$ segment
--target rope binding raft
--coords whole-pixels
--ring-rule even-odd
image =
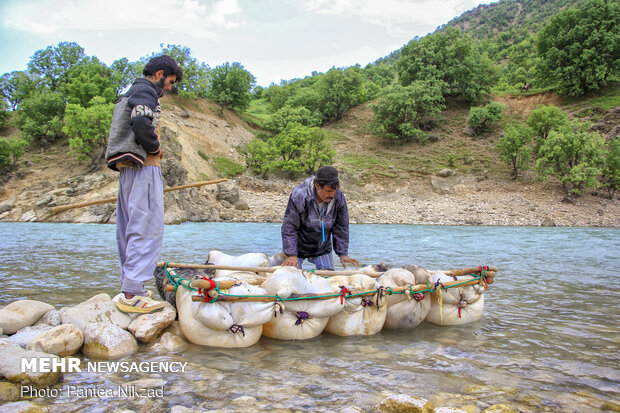
[[[344,305],[344,298],[351,298],[378,295],[377,304],[378,308],[378,299],[384,295],[401,294],[406,294],[409,300],[413,298],[419,301],[424,299],[424,293],[442,292],[440,291],[461,286],[481,284],[487,290],[489,284],[493,283],[496,267],[481,266],[468,273],[463,273],[464,270],[472,270],[472,268],[444,272],[453,277],[456,281],[449,282],[442,282],[438,281],[432,285],[428,283],[415,285],[411,284],[401,287],[380,287],[375,290],[358,291],[350,290],[342,286],[340,292],[320,294],[293,294],[287,298],[276,295],[246,295],[228,294],[227,289],[239,285],[243,282],[259,286],[265,280],[261,279],[217,281],[206,277],[191,281],[176,274],[174,270],[168,268],[168,262],[163,264],[163,269],[168,279],[172,285],[166,286],[165,291],[176,292],[179,286],[191,291],[197,291],[199,295],[192,296],[192,301],[211,303],[219,302],[272,301],[277,302],[326,299],[340,297],[340,302]],[[456,273],[462,276],[466,275],[472,278],[456,280]],[[259,270],[270,269],[266,267]]]

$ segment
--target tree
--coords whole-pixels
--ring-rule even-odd
[[[461,34],[458,29],[449,28],[444,32],[437,32],[418,40],[413,40],[403,47],[401,56],[396,63],[396,68],[401,84],[406,86],[417,80],[423,80],[441,86],[443,95],[458,96],[471,102],[480,100],[496,81],[497,71],[487,56],[469,36]]]
[[[0,138],[0,172],[4,174],[10,171],[16,165],[17,161],[25,152],[25,147],[29,144],[25,141],[17,138],[7,138],[9,139]]]
[[[609,199],[613,199],[618,188],[620,188],[620,138],[616,137],[609,141],[606,153],[604,166],[601,179],[602,184],[608,191],[608,195]]]
[[[69,75],[74,67],[85,57],[84,49],[76,43],[70,42],[61,42],[56,46],[49,46],[45,49],[35,52],[28,64],[28,69],[31,74],[41,79],[42,85],[54,92],[65,84],[68,80]]]
[[[17,128],[21,131],[24,138],[30,142],[34,141],[40,143],[45,147],[62,136],[63,119],[65,107],[65,102],[61,95],[48,91],[40,91],[25,99],[17,112],[16,123]]]
[[[173,91],[183,97],[193,98],[198,97],[207,97],[209,92],[210,74],[211,70],[207,64],[200,62],[193,56],[190,48],[185,46],[168,44],[165,48],[161,43],[161,54],[166,54],[173,58],[183,70],[183,81],[176,83],[173,87]]]
[[[339,119],[346,110],[365,101],[366,99],[366,90],[364,86],[365,82],[359,67],[351,67],[346,69],[340,68],[332,68],[325,74],[320,77],[315,86],[318,96],[318,108],[323,117],[323,123]]]
[[[114,107],[114,103],[108,103],[103,97],[97,96],[89,103],[89,107],[85,108],[77,104],[68,104],[65,111],[63,132],[69,137],[69,143],[72,153],[77,155],[78,160],[89,159],[91,162],[91,171],[100,168],[105,155],[106,143],[109,133]]]
[[[270,118],[264,122],[264,127],[275,133],[277,133],[285,129],[290,123],[297,123],[306,126],[316,126],[320,124],[320,119],[318,116],[314,116],[308,109],[302,106],[294,107],[286,105],[270,116]]]
[[[588,133],[587,130],[590,125],[586,123],[572,122],[560,128],[551,131],[540,147],[540,158],[536,161],[536,166],[543,179],[552,176],[556,177],[560,182],[564,191],[564,201],[580,196],[584,188],[598,185],[597,178],[601,173],[603,161],[603,151],[604,139],[597,133]]]
[[[471,107],[469,115],[468,122],[475,134],[479,134],[483,131],[489,128],[491,124],[499,122],[502,118],[503,115],[504,105],[498,102],[492,102],[482,107]]]
[[[611,75],[618,74],[620,66],[620,7],[617,2],[606,0],[590,0],[581,8],[562,11],[552,18],[538,35],[537,49],[540,59],[537,70],[540,81],[544,84],[552,86],[558,93],[571,96],[579,96],[606,86]]]
[[[6,128],[9,123],[10,119],[10,114],[8,110],[8,103],[4,100],[0,100],[0,131],[4,130]]]
[[[209,89],[208,96],[224,107],[233,107],[242,110],[248,107],[252,98],[250,91],[255,84],[255,77],[238,62],[233,62],[232,65],[227,62],[225,64],[218,66],[211,71],[211,84]]]
[[[369,125],[372,131],[380,137],[398,142],[418,141],[423,143],[425,139],[422,129],[429,129],[433,124],[435,119],[445,107],[441,88],[436,84],[418,80],[406,87],[395,85],[375,104],[370,106],[374,113],[373,119]]]
[[[326,132],[317,127],[308,127],[295,123],[291,123],[282,131],[273,137],[263,140],[256,138],[247,145],[248,157],[248,166],[252,171],[262,174],[272,171],[278,171],[287,172],[291,177],[300,172],[310,173],[322,166],[332,162],[335,154]]]
[[[83,107],[87,107],[93,98],[97,96],[103,97],[108,104],[116,101],[118,85],[114,83],[113,71],[95,57],[86,57],[80,63],[73,67],[66,83],[62,88],[68,103],[80,104]]]
[[[118,96],[132,84],[141,75],[143,68],[141,62],[131,62],[125,57],[116,60],[111,64],[110,69],[112,72],[112,78],[113,82],[116,86],[116,95]]]
[[[516,179],[518,175],[519,170],[527,169],[530,156],[529,144],[532,140],[533,132],[529,127],[520,124],[516,126],[510,125],[506,128],[504,135],[500,137],[497,147],[503,160],[512,167],[512,171],[511,175],[512,179]]]
[[[24,71],[14,71],[12,72],[3,74],[0,78],[0,92],[6,101],[11,105],[11,109],[15,110],[23,100],[34,93],[38,87],[38,80]]]
[[[550,131],[560,128],[566,125],[568,121],[566,114],[559,108],[555,106],[538,105],[530,114],[527,121],[527,125],[534,131],[536,138],[536,143],[535,152],[538,153],[540,146],[546,139]]]

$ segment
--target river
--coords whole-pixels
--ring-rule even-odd
[[[80,397],[61,392],[58,397],[44,397],[33,400],[56,411],[131,409],[137,411],[165,411],[174,406],[232,411],[337,411],[351,405],[368,411],[387,394],[401,393],[423,397],[440,406],[464,406],[471,411],[480,411],[493,404],[506,403],[521,411],[583,412],[619,408],[620,386],[620,228],[487,227],[380,225],[351,225],[350,256],[365,264],[384,262],[394,266],[417,264],[432,270],[484,265],[500,267],[494,284],[487,290],[482,320],[463,326],[441,327],[425,323],[410,331],[383,331],[376,336],[343,338],[327,334],[308,341],[283,342],[263,337],[258,344],[246,349],[218,349],[191,345],[184,353],[160,355],[143,346],[130,360],[188,362],[185,373],[68,373],[57,387],[62,390],[70,386],[112,386],[144,379],[164,389],[163,398]],[[0,251],[2,255],[0,306],[20,298],[37,299],[59,307],[73,305],[104,291],[114,296],[119,288],[114,225],[26,223],[0,223]],[[166,227],[161,260],[202,264],[212,248],[234,255],[249,252],[276,253],[281,248],[278,224],[218,223],[191,223]]]

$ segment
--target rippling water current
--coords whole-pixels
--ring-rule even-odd
[[[264,338],[248,349],[216,349],[192,345],[182,354],[155,355],[145,346],[130,360],[187,361],[186,373],[155,373],[99,374],[86,372],[65,374],[60,390],[72,386],[113,386],[137,380],[164,387],[164,397],[144,399],[136,398],[81,398],[60,392],[60,396],[34,399],[56,411],[108,411],[123,407],[139,411],[165,411],[176,405],[202,409],[223,409],[232,411],[279,410],[336,411],[351,405],[368,411],[387,394],[402,393],[424,397],[439,406],[464,406],[471,411],[480,411],[493,404],[508,403],[520,411],[596,411],[619,408],[620,388],[620,229],[589,228],[467,227],[380,225],[352,225],[350,255],[366,264],[384,262],[390,265],[420,264],[429,269],[446,269],[491,264],[501,269],[487,293],[482,320],[465,326],[441,327],[426,323],[408,331],[383,331],[376,336],[343,338],[327,334],[308,341],[285,342]],[[118,271],[114,225],[0,223],[0,251],[2,255],[0,302],[2,306],[18,298],[38,299],[60,307],[76,304],[100,292],[118,293]],[[202,264],[210,250],[218,249],[227,253],[265,252],[271,255],[281,248],[278,224],[196,223],[166,227],[161,260]]]

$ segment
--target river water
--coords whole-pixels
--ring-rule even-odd
[[[283,342],[263,337],[258,344],[246,349],[217,349],[191,345],[184,353],[160,355],[143,346],[131,361],[188,361],[184,373],[66,373],[57,397],[41,397],[33,400],[56,411],[111,411],[122,408],[148,412],[166,411],[174,406],[231,411],[336,411],[352,405],[369,412],[384,396],[399,393],[424,397],[438,406],[465,406],[467,411],[481,411],[492,404],[507,403],[519,411],[583,412],[619,409],[620,392],[620,229],[582,228],[407,226],[403,225],[351,225],[350,256],[366,264],[383,262],[394,266],[417,264],[430,269],[447,269],[483,265],[499,266],[496,282],[487,290],[482,320],[463,326],[437,326],[427,323],[406,331],[383,331],[376,336],[344,338],[326,334],[309,341]],[[38,299],[60,307],[76,304],[102,291],[114,295],[119,290],[114,225],[26,223],[0,223],[0,251],[2,255],[0,307],[18,298]],[[277,253],[281,247],[278,224],[218,223],[191,223],[166,227],[161,260],[202,264],[210,250],[217,249],[233,255],[249,252]],[[108,387],[132,382],[164,389],[163,397],[82,397],[63,392],[70,386]]]

